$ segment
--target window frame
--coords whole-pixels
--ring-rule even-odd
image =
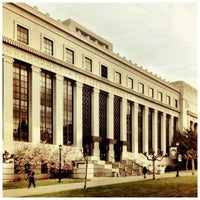
[[[121,84],[122,80],[122,77],[120,72],[116,71],[115,72],[115,82],[119,84]]]
[[[87,71],[92,72],[92,66],[93,68],[92,64],[93,65],[92,59],[87,56],[84,56],[84,69]],[[88,61],[90,62],[87,62]]]
[[[171,105],[171,99],[169,95],[167,95],[166,98],[166,103],[169,105]]]
[[[134,78],[128,77],[127,82],[127,87],[132,90],[133,90],[134,86],[133,79]]]
[[[64,51],[65,51],[64,55],[64,59],[66,62],[74,65],[75,59],[75,53],[73,49],[66,47],[64,47]],[[72,58],[69,58],[68,55],[72,55]],[[73,54],[68,54],[68,52],[72,53]]]
[[[174,107],[177,108],[178,108],[178,100],[176,99],[174,99]]]
[[[101,77],[106,78],[107,80],[108,76],[108,67],[102,64],[101,65]],[[105,71],[106,69],[106,73]],[[104,74],[105,72],[105,76]]]
[[[30,41],[30,29],[26,26],[25,26],[20,23],[16,22],[16,40],[21,43],[28,45],[29,45]],[[19,39],[18,36],[18,31],[19,33],[18,28],[19,27],[20,27],[28,32],[27,33],[26,36],[27,34],[27,40],[25,43],[24,41]]]
[[[42,36],[42,52],[52,56],[54,56],[54,40],[53,40],[46,36]],[[49,47],[48,50],[45,46],[45,40],[51,42],[52,43],[51,50]]]
[[[154,98],[154,88],[150,87],[149,88],[149,97]]]
[[[159,91],[158,94],[158,101],[161,101],[162,103],[163,99],[163,93]]]
[[[144,83],[140,82],[138,86],[139,88],[138,87],[139,93],[144,94]]]

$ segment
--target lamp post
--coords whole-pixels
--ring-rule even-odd
[[[59,148],[59,178],[58,182],[61,182],[61,155],[62,145],[60,143]]]
[[[155,151],[153,148],[149,153],[145,152],[144,154],[147,159],[148,160],[152,161],[153,165],[153,180],[155,180],[155,161],[161,161],[163,158],[168,156],[167,154],[163,155],[163,151],[159,150],[158,150],[156,155],[155,156]]]
[[[177,152],[177,172],[176,177],[179,177],[179,142],[176,142]]]

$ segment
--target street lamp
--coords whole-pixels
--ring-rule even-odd
[[[179,155],[179,142],[176,142],[177,152],[177,172],[176,177],[179,177],[179,159],[178,161],[179,157],[178,159]]]
[[[59,178],[58,182],[61,182],[61,155],[62,145],[60,143],[59,148]]]
[[[155,155],[155,151],[156,150],[152,149],[151,150],[149,153],[145,152],[144,154],[147,159],[148,160],[152,161],[153,165],[153,180],[155,180],[155,161],[161,161],[163,158],[168,156],[167,154],[163,155],[163,151],[159,150],[157,151],[157,155]]]

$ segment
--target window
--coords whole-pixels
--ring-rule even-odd
[[[167,96],[167,104],[170,105],[170,96]]]
[[[138,108],[138,152],[141,153],[143,152],[143,120],[144,122],[143,113],[144,106],[143,105],[139,105]]]
[[[27,64],[22,63],[18,61],[15,61],[13,67],[13,137],[14,141],[28,141],[28,108],[29,100],[28,93],[29,87],[28,89],[29,81],[28,75],[29,73],[29,69]]]
[[[116,80],[116,84],[117,83],[121,84],[121,73],[117,72],[116,73],[116,78],[115,76]]]
[[[67,62],[71,64],[74,64],[74,51],[70,50],[71,49],[66,48],[66,59],[65,57],[66,61]]]
[[[158,92],[158,100],[161,101],[162,101],[162,93],[160,92]]]
[[[103,65],[101,65],[101,77],[107,78],[107,67]]]
[[[127,150],[128,152],[132,152],[132,116],[133,118],[132,114],[132,111],[133,103],[129,101],[127,103],[127,116],[126,120],[127,118],[126,124],[127,122],[127,143],[128,141]]]
[[[132,78],[128,78],[128,88],[133,89],[133,79]]]
[[[148,146],[149,152],[153,147],[153,116],[154,112],[153,109],[149,108],[148,117]]]
[[[106,160],[108,155],[108,151],[107,151],[109,143],[108,145],[107,140],[107,96],[108,96],[106,92],[102,91],[100,91],[99,96],[99,135],[102,139],[102,140],[99,145],[100,149],[100,159],[102,160]]]
[[[115,162],[116,162],[120,161],[121,157],[120,152],[120,145],[118,145],[120,141],[120,137],[121,123],[120,118],[121,114],[120,110],[121,112],[120,106],[121,102],[121,98],[117,96],[115,96],[114,99],[114,138],[117,142],[117,144],[114,144],[114,150]]]
[[[44,37],[43,40],[43,51],[48,54],[53,55],[53,41],[50,40]]]
[[[161,121],[162,117],[162,113],[160,112],[158,112],[157,121],[157,141],[158,149],[161,149],[161,140],[165,138],[163,138],[161,137],[162,123]]]
[[[176,99],[175,98],[174,103],[175,108],[178,108],[178,100]]]
[[[154,89],[150,87],[149,90],[149,96],[152,98],[154,98]]]
[[[41,74],[41,79],[40,84],[41,82],[40,91],[40,135],[41,143],[53,144],[53,81],[54,75],[51,73],[46,71],[42,71]]]
[[[139,83],[139,92],[142,94],[144,94],[144,84],[143,83]]]
[[[66,145],[72,145],[73,143],[73,82],[67,79],[64,79],[64,83],[63,98],[63,144]]]
[[[92,72],[92,60],[86,57],[85,58],[85,69],[88,71]]]
[[[25,28],[19,25],[17,25],[17,39],[20,43],[21,42],[25,44],[28,44],[29,41],[27,40],[29,39],[28,36],[28,29]]]
[[[91,142],[92,130],[92,88],[88,86],[84,85],[82,91],[82,132],[83,142],[82,140],[84,154],[91,155],[92,146]]]

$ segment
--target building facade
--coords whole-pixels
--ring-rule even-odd
[[[182,81],[170,83],[161,78],[113,52],[113,47],[111,43],[71,19],[62,22],[51,18],[48,14],[41,13],[37,8],[21,3],[3,3],[3,54],[2,58],[3,76],[3,151],[14,152],[18,143],[27,143],[34,145],[41,143],[53,145],[57,148],[59,144],[83,149],[87,146],[89,156],[106,161],[120,161],[128,159],[142,159],[142,153],[154,149],[159,149],[168,154],[173,135],[177,129],[192,128],[197,128],[197,90]]]

